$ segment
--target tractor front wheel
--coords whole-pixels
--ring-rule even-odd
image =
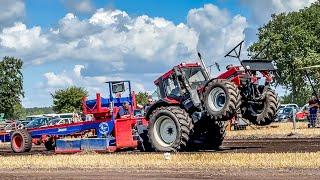
[[[32,146],[32,139],[30,135],[26,129],[17,129],[19,130],[14,131],[11,136],[11,147],[13,151],[13,152],[18,153],[29,152],[31,150]]]
[[[240,107],[241,99],[240,92],[236,85],[234,83],[227,80],[221,79],[215,79],[210,82],[206,85],[205,90],[203,97],[203,101],[205,110],[208,116],[214,121],[225,121],[229,120],[235,115],[237,111]]]
[[[185,110],[175,106],[171,106],[167,107],[162,107],[158,108],[152,112],[148,128],[148,132],[149,140],[153,148],[157,151],[165,151],[163,152],[172,151],[179,151],[183,150],[186,146],[189,140],[189,136],[193,127],[193,122],[189,115]]]

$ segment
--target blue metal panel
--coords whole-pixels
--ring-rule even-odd
[[[113,96],[111,101],[115,102],[114,103],[114,106],[118,107],[122,106],[124,102],[130,102],[128,103],[132,104],[132,98],[130,94],[130,97],[128,97],[114,98]],[[109,98],[105,98],[101,97],[101,106],[104,107],[109,107],[110,105],[110,100]],[[90,108],[91,109],[93,109],[96,105],[96,100],[87,100],[86,102],[86,106]]]
[[[11,141],[11,137],[9,133],[1,135],[0,136],[0,142],[10,142]]]
[[[81,140],[79,139],[57,139],[56,142],[56,150],[59,151],[69,151],[80,150],[81,146]]]
[[[109,141],[107,138],[88,138],[84,139],[81,139],[81,150],[106,150],[108,148],[109,144],[108,145]]]
[[[108,136],[113,131],[114,125],[114,121],[103,122],[99,121],[92,121],[92,122],[84,124],[73,125],[54,127],[50,127],[43,129],[37,129],[29,131],[32,137],[35,138],[41,137],[41,135],[71,135],[75,133],[84,131],[86,130],[95,129],[98,134],[102,134],[103,133],[107,135]],[[107,129],[106,127],[104,132],[103,132],[98,128],[101,127],[101,124],[107,124]]]

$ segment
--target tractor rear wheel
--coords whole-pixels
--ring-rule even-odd
[[[251,108],[247,109],[243,112],[242,117],[249,120],[251,122],[256,125],[264,126],[270,124],[274,121],[279,105],[280,102],[278,97],[274,90],[268,89],[267,88],[265,95],[264,101],[263,102],[260,106],[258,105],[251,105]]]
[[[208,116],[214,121],[225,121],[229,120],[235,115],[237,111],[240,107],[241,99],[240,92],[236,85],[234,83],[227,80],[221,79],[215,79],[210,82],[206,85],[205,90],[203,97],[203,101],[205,110]]]
[[[148,132],[149,140],[153,148],[157,151],[162,151],[166,152],[171,151],[179,151],[183,150],[186,146],[189,140],[189,136],[193,128],[193,124],[192,120],[187,112],[179,107],[173,106],[167,107],[160,107],[153,111],[149,119],[150,119],[148,127]]]
[[[14,131],[11,136],[11,146],[12,150],[16,153],[29,152],[31,150],[32,146],[32,139],[30,135],[26,129],[19,129],[15,131]]]

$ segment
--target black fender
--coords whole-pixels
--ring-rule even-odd
[[[149,117],[153,111],[159,107],[172,106],[172,105],[176,106],[180,106],[180,102],[173,99],[165,98],[166,99],[161,99],[157,101],[152,105],[150,107],[147,111],[145,115],[145,117],[148,121],[149,119]]]

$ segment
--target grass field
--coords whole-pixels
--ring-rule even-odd
[[[306,138],[320,137],[320,128],[307,128],[307,123],[305,122],[298,122],[296,126],[296,130],[293,129],[293,125],[291,121],[287,123],[272,123],[271,125],[267,126],[260,127],[258,126],[247,127],[247,130],[231,131],[227,131],[226,139],[245,139],[272,138],[285,138],[289,137]]]
[[[156,168],[184,168],[188,169],[197,168],[207,169],[235,167],[256,168],[320,168],[320,152],[318,153],[259,153],[255,154],[239,153],[211,153],[189,154],[171,154],[171,159],[165,161],[163,154],[84,154],[44,156],[40,155],[16,156],[0,157],[1,169],[33,168],[34,169],[50,169],[73,168],[79,169],[83,168],[87,169],[94,168]]]

